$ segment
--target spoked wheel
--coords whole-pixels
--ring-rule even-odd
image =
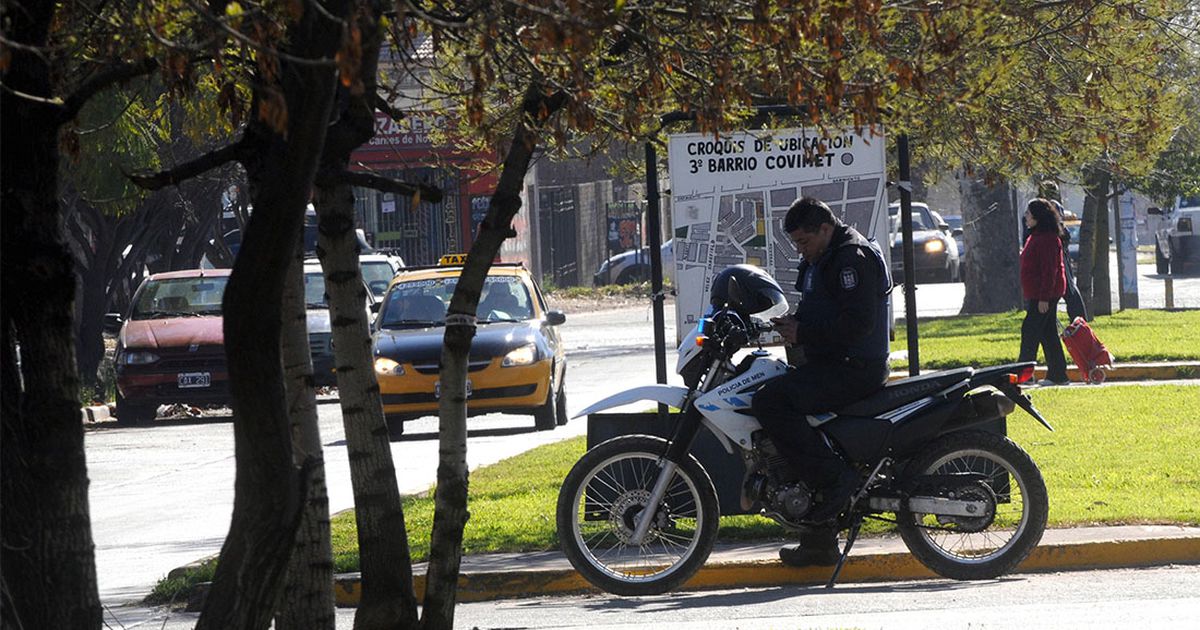
[[[976,517],[961,517],[907,512],[899,514],[899,530],[908,548],[923,564],[944,577],[963,580],[989,579],[1007,573],[1024,560],[1038,543],[1044,531],[1048,513],[1047,492],[1039,470],[1025,451],[1003,436],[979,431],[948,433],[910,463],[907,469],[907,475],[944,475],[970,472],[984,475],[983,483],[958,487],[955,499],[985,503],[991,506],[987,513]]]
[[[638,544],[632,540],[637,523],[650,507],[648,502],[661,470],[659,460],[667,445],[663,439],[647,436],[624,436],[609,440],[588,451],[573,467],[560,489],[557,510],[557,527],[561,545],[571,564],[591,583],[608,592],[620,595],[648,595],[664,593],[681,585],[704,564],[713,546],[718,528],[719,509],[713,485],[707,473],[691,455],[677,466],[670,479],[663,500],[653,508],[650,525],[645,537]]]

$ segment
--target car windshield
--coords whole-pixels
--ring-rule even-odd
[[[363,279],[374,294],[381,296],[385,292],[389,282],[391,281],[394,275],[391,264],[384,260],[379,260],[375,261],[362,261],[361,266]]]
[[[1200,195],[1195,196],[1184,196],[1180,198],[1179,207],[1182,208],[1191,208],[1200,207]]]
[[[458,277],[399,282],[391,287],[380,314],[380,327],[385,328],[398,328],[440,325],[444,323],[447,306],[458,282]],[[519,276],[488,276],[485,282],[477,313],[478,323],[485,324],[495,322],[528,320],[532,318],[532,303],[528,289]]]
[[[329,308],[328,301],[328,297],[325,290],[325,282],[322,271],[318,271],[314,272],[305,272],[304,277],[305,298],[306,308]]]
[[[926,214],[920,210],[917,206],[913,206],[912,217],[913,227],[913,231],[930,230],[936,229],[926,220]],[[889,206],[889,217],[891,221],[891,229],[893,233],[898,233],[901,228],[899,206]]]
[[[162,279],[148,281],[139,293],[131,315],[131,319],[154,319],[166,317],[181,317],[221,315],[221,303],[228,276]]]

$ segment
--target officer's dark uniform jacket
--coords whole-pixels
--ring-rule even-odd
[[[879,246],[848,226],[840,226],[835,229],[828,248],[815,263],[801,262],[796,288],[802,295],[794,316],[798,320],[797,343],[804,346],[806,358],[815,361],[848,361],[854,363],[885,361],[889,353],[888,296],[892,286],[891,277]]]

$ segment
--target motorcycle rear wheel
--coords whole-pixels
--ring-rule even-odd
[[[942,436],[909,463],[906,474],[919,475],[976,472],[987,476],[985,482],[996,496],[995,513],[982,531],[955,531],[962,525],[965,530],[973,529],[969,524],[956,522],[954,518],[909,512],[898,514],[899,530],[908,548],[924,565],[941,576],[961,580],[990,579],[1009,572],[1028,556],[1040,540],[1045,528],[1048,512],[1048,496],[1042,476],[1036,465],[1025,451],[1004,436],[981,431],[963,431]]]
[[[617,595],[634,596],[660,594],[679,587],[702,566],[711,552],[718,530],[719,506],[711,479],[695,458],[689,455],[676,469],[646,537],[640,545],[633,545],[629,539],[659,475],[659,460],[668,443],[661,438],[639,435],[617,437],[594,447],[577,462],[563,482],[557,503],[557,530],[564,553],[577,571],[598,588]]]

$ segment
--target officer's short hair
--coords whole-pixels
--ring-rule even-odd
[[[822,224],[829,224],[835,227],[842,225],[841,221],[823,201],[812,197],[802,197],[793,202],[789,208],[784,221],[784,231],[789,233],[798,229],[808,233],[815,233]]]

